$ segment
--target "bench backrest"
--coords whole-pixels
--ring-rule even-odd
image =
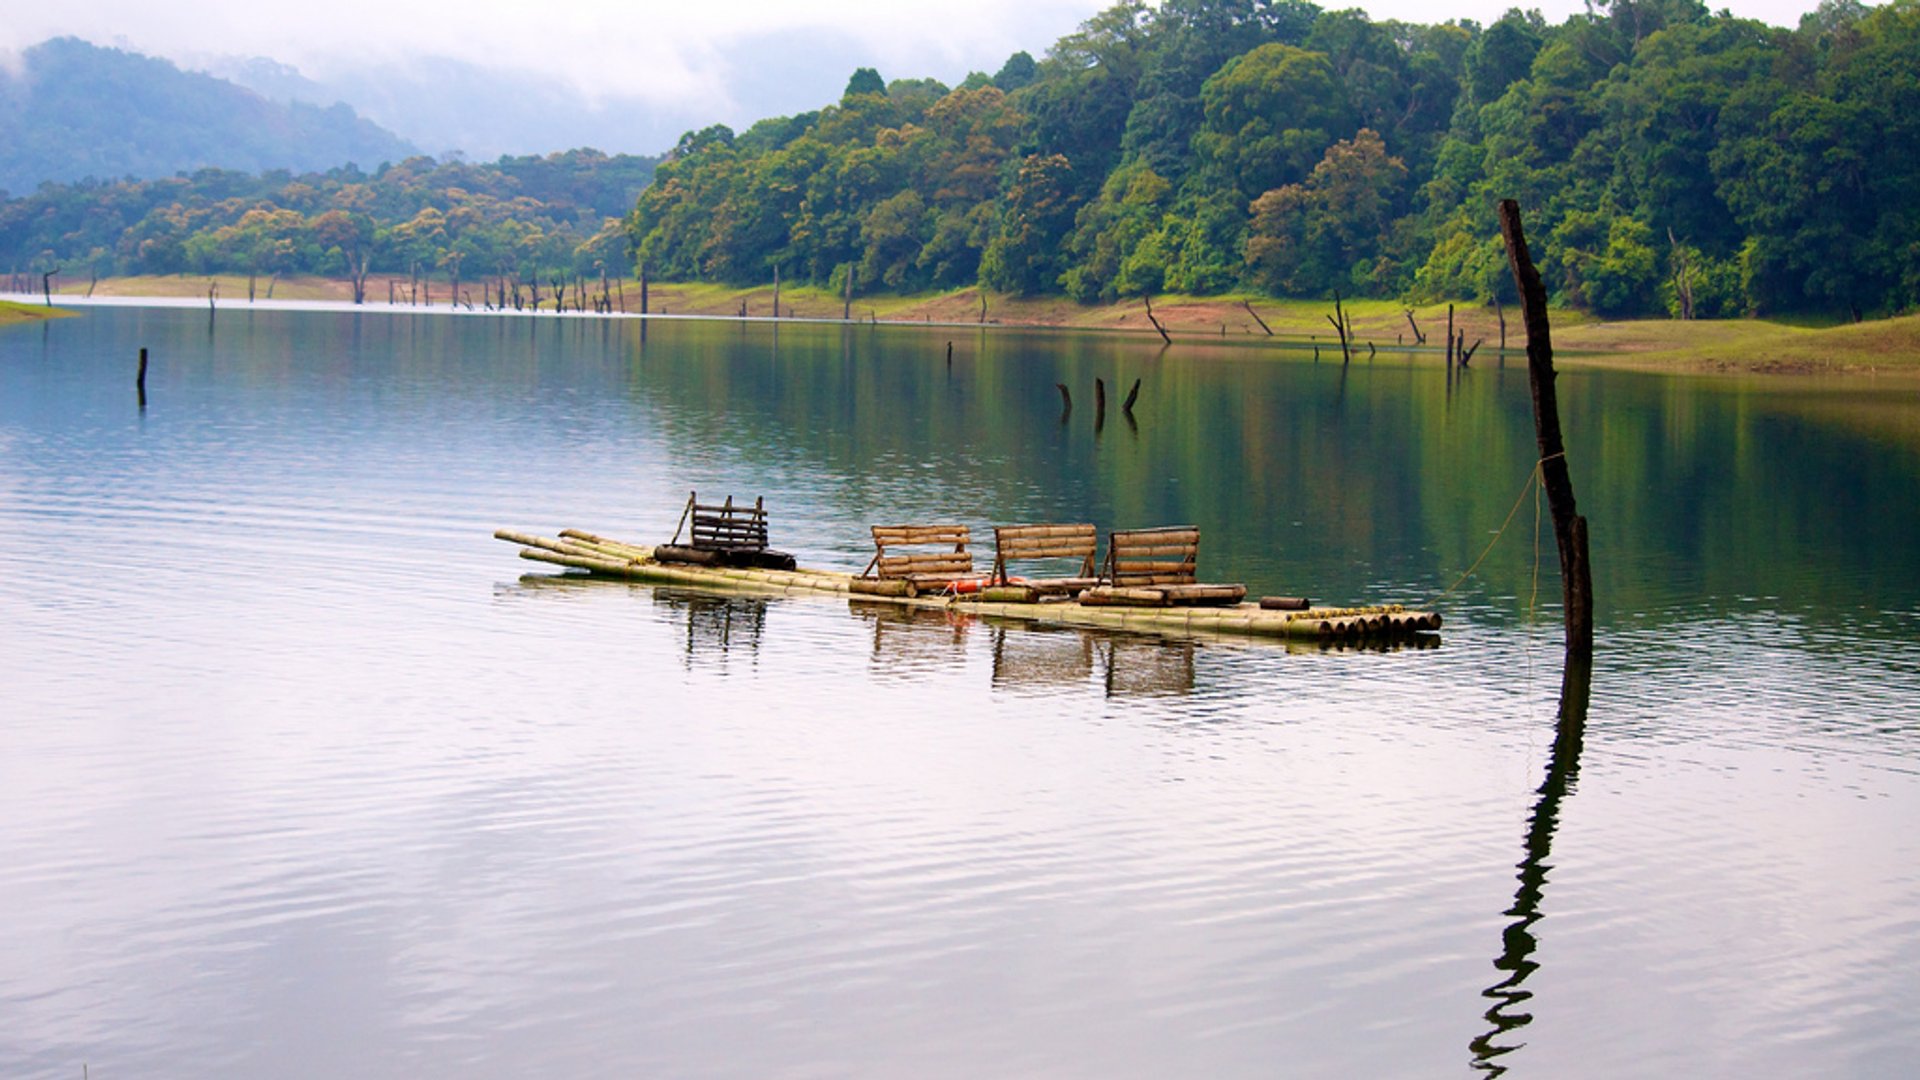
[[[869,566],[882,580],[926,576],[964,577],[973,573],[972,556],[968,550],[969,530],[966,525],[935,525],[871,526],[876,549],[874,559]],[[890,554],[889,549],[902,547],[920,548],[939,547],[945,550]]]
[[[1033,525],[1000,526],[995,528],[996,551],[993,578],[997,583],[1007,580],[1007,562],[1034,559],[1079,559],[1081,564],[1077,572],[1080,576],[1091,577],[1094,572],[1094,559],[1097,541],[1095,526],[1091,524]]]
[[[1111,534],[1102,576],[1116,587],[1130,587],[1195,583],[1200,532],[1196,526],[1173,526],[1148,529],[1115,531]]]
[[[691,530],[691,546],[697,549],[737,552],[757,552],[766,550],[768,542],[768,522],[762,499],[757,498],[751,506],[734,503],[731,495],[720,505],[702,505],[690,498]]]

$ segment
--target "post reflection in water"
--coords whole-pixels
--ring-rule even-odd
[[[1525,836],[1525,856],[1518,866],[1518,884],[1514,904],[1504,913],[1514,920],[1504,929],[1502,951],[1493,964],[1503,977],[1481,993],[1493,1003],[1483,1015],[1491,1028],[1470,1043],[1474,1067],[1493,1076],[1503,1075],[1508,1066],[1499,1059],[1525,1044],[1509,1041],[1512,1033],[1532,1022],[1532,1013],[1519,1010],[1533,995],[1523,985],[1540,964],[1532,957],[1539,944],[1532,927],[1543,918],[1542,901],[1550,870],[1551,847],[1564,799],[1573,792],[1578,775],[1591,683],[1591,661],[1568,658],[1565,663],[1555,737],[1548,766]]]

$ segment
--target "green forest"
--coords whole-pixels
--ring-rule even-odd
[[[1382,22],[1296,0],[1127,0],[1094,17],[1036,61],[1024,53],[955,87],[858,71],[840,101],[811,114],[688,133],[668,155],[628,221],[638,256],[657,277],[748,284],[781,274],[827,287],[909,291],[979,285],[1009,294],[1064,294],[1084,303],[1168,292],[1488,300],[1511,290],[1492,206],[1502,196],[1520,200],[1541,268],[1560,302],[1609,316],[1719,317],[1755,313],[1887,314],[1920,303],[1920,3],[1898,0],[1879,8],[1829,0],[1792,30],[1711,12],[1695,0],[1613,0],[1555,26],[1516,9],[1490,25]]]
[[[592,277],[630,272],[629,245],[622,221],[653,174],[654,158],[576,150],[543,156],[503,157],[490,165],[412,157],[368,173],[351,166],[300,176],[277,170],[256,175],[212,168],[165,179],[44,184],[33,195],[0,203],[0,270],[39,272],[58,268],[65,277],[187,273],[314,274],[363,278],[370,273],[512,278],[529,281],[552,275]]]

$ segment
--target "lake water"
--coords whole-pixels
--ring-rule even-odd
[[[1590,683],[1563,686],[1553,542],[1526,498],[1473,577],[1448,594],[1514,512],[1535,453],[1523,362],[1487,356],[1452,380],[1434,360],[1384,354],[1346,367],[1242,340],[1158,348],[1117,336],[818,326],[573,319],[104,308],[0,337],[0,1077],[963,1077],[1912,1076],[1920,1066],[1920,391],[1911,383],[1683,379],[1568,370],[1559,380],[1573,479],[1591,528],[1601,643]],[[775,541],[809,564],[859,569],[868,523],[1065,521],[1202,526],[1202,577],[1328,600],[1434,600],[1448,620],[1439,647],[1382,651],[1082,634],[872,612],[837,600],[714,596],[552,575],[489,536],[495,527],[665,540],[690,490],[768,499]],[[132,386],[139,346],[153,355],[144,412]],[[1113,401],[1096,426],[1094,379]],[[1142,381],[1131,424],[1117,406]]]

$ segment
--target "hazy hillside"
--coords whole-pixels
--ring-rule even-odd
[[[320,77],[270,58],[225,56],[191,57],[189,65],[253,90],[270,100],[314,104],[348,103],[360,113],[435,155],[457,150],[478,161],[505,155],[544,154],[563,148],[589,145],[611,153],[658,154],[672,147],[683,132],[719,121],[742,123],[810,108],[837,95],[849,71],[872,61],[866,50],[851,38],[815,31],[743,38],[729,43],[724,95],[673,105],[614,95],[584,101],[580,91],[561,80],[535,72],[485,67],[440,56],[333,70]],[[805,56],[808,63],[796,67],[789,58]]]
[[[232,83],[203,74],[183,72],[167,61],[93,45],[74,38],[57,38],[23,51],[18,72],[0,71],[0,189],[21,196],[46,181],[159,177],[210,166],[252,172],[273,169],[320,171],[351,162],[370,169],[413,154],[413,146],[346,107],[274,102]]]

